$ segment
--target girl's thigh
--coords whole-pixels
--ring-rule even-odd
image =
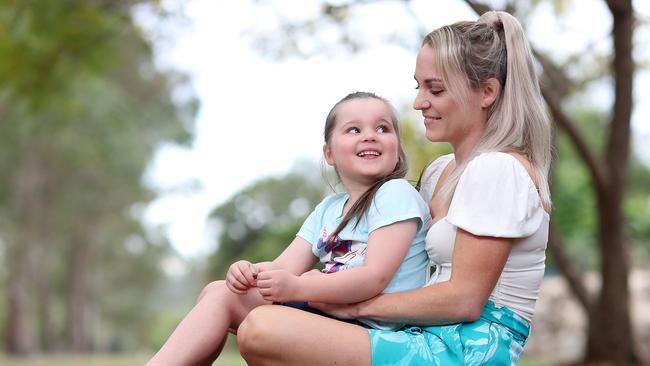
[[[367,366],[371,365],[371,357],[370,342],[367,329],[360,326],[328,318],[292,308],[275,305],[265,305],[255,309],[249,314],[241,325],[238,332],[238,342],[242,355],[250,365],[352,365]]]

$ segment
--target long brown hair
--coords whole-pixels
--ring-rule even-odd
[[[324,138],[325,144],[329,144],[336,124],[336,113],[339,105],[350,100],[364,98],[373,98],[382,101],[389,109],[392,124],[398,139],[398,161],[392,171],[384,177],[382,177],[364,192],[344,216],[341,222],[329,237],[334,238],[343,230],[352,219],[355,219],[355,223],[352,229],[356,229],[361,220],[361,218],[368,210],[379,188],[386,182],[390,180],[405,177],[408,169],[406,155],[401,145],[399,125],[396,112],[394,108],[389,101],[370,92],[354,92],[344,97],[334,105],[328,114],[326,119],[324,131]]]

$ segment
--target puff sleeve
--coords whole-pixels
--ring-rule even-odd
[[[527,171],[515,157],[505,153],[492,152],[479,155],[469,162],[458,183],[447,214],[446,220],[451,224],[475,235],[508,238],[518,238],[532,235],[540,227],[544,212],[537,190]]]

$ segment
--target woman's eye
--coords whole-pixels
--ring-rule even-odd
[[[432,95],[438,95],[444,91],[443,89],[431,89],[430,91]]]

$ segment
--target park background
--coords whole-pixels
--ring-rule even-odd
[[[521,19],[537,58],[543,94],[555,127],[555,159],[552,175],[554,205],[546,278],[523,364],[546,365],[606,361],[617,365],[650,363],[650,157],[649,2],[616,0],[426,1],[422,0],[292,1],[1,0],[0,5],[0,165],[4,178],[0,188],[0,365],[142,364],[162,343],[208,281],[222,277],[227,265],[238,258],[256,260],[272,258],[287,244],[311,208],[330,190],[320,162],[323,120],[331,105],[350,91],[369,90],[386,97],[396,105],[404,122],[404,139],[414,181],[425,164],[450,149],[446,144],[430,144],[423,138],[421,120],[411,109],[414,61],[423,33],[457,20],[470,20],[488,9],[506,9]],[[232,343],[220,365],[243,365]]]

